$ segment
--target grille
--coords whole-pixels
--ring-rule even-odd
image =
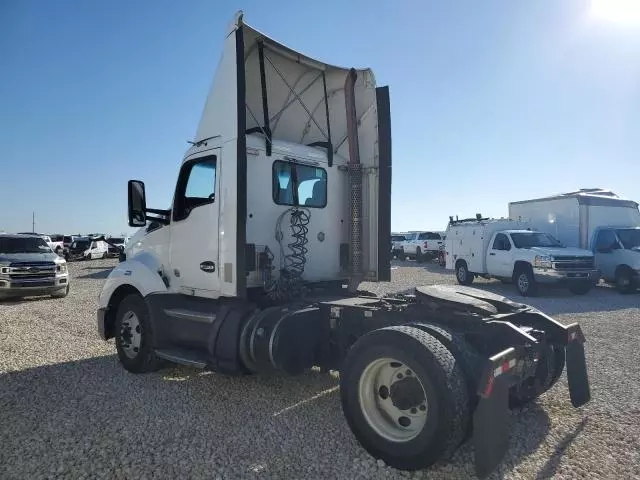
[[[12,263],[10,266],[9,278],[13,280],[24,279],[49,279],[55,277],[55,271],[56,267],[54,263]]]
[[[594,261],[592,258],[570,257],[558,257],[554,259],[554,268],[558,270],[571,270],[590,269],[594,269]]]

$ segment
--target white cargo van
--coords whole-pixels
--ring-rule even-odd
[[[578,191],[555,196],[509,203],[509,217],[526,222],[538,230],[549,233],[568,246],[592,250],[595,255],[595,265],[605,281],[615,284],[621,294],[636,290],[640,285],[640,234],[637,230],[640,226],[640,213],[637,202],[621,198],[611,191],[600,189],[582,189]]]

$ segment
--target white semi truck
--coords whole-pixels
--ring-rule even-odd
[[[416,287],[414,294],[379,297],[357,289],[362,281],[390,281],[391,125],[388,87],[377,87],[372,70],[336,67],[317,61],[279,43],[246,24],[240,11],[226,31],[222,56],[192,145],[183,158],[170,210],[147,208],[143,181],[129,180],[129,225],[140,228],[104,284],[97,313],[98,331],[105,341],[113,337],[122,367],[133,373],[151,372],[167,361],[233,375],[279,371],[294,375],[312,367],[339,371],[343,412],[356,438],[374,456],[400,469],[421,469],[449,456],[473,431],[478,475],[485,476],[495,468],[508,448],[508,407],[529,402],[553,386],[567,365],[571,403],[577,408],[591,399],[580,325],[565,326],[535,309],[483,291],[455,286]]]
[[[612,191],[599,188],[586,189],[548,197],[513,202],[509,203],[509,218],[525,221],[540,231],[550,233],[566,246],[591,250],[595,257],[595,266],[606,282],[614,284],[621,293],[627,293],[637,290],[640,286],[640,213],[637,201],[621,198]]]

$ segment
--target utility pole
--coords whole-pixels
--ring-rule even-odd
[[[35,233],[35,212],[32,212],[32,233]]]

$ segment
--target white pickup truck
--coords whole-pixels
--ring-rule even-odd
[[[446,269],[455,270],[458,283],[465,285],[471,284],[476,276],[487,278],[495,278],[507,283],[514,283],[522,296],[536,295],[538,284],[564,284],[575,294],[586,294],[599,279],[595,266],[593,253],[587,250],[565,247],[549,234],[531,229],[525,224],[508,220],[497,220],[483,219],[479,220],[454,221],[449,224],[446,239]]]
[[[421,231],[417,232],[404,233],[405,239],[401,244],[402,252],[404,256],[414,259],[419,262],[426,261],[436,258],[439,254],[440,248],[444,243],[440,233],[431,231]]]

